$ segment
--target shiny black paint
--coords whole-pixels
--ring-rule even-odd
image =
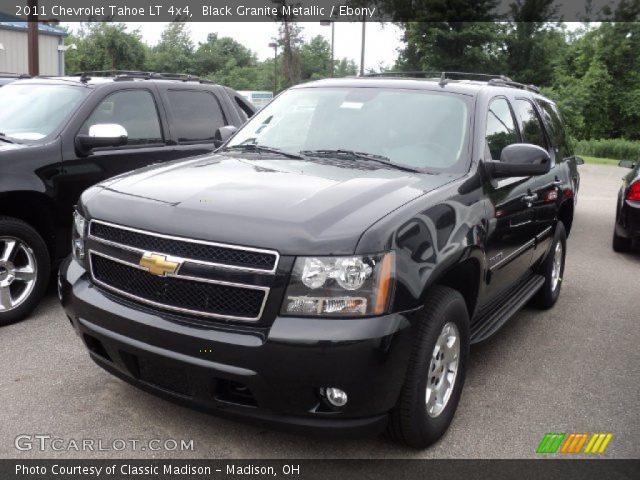
[[[617,235],[626,238],[640,238],[640,202],[626,200],[627,193],[632,183],[640,181],[640,161],[636,161],[634,166],[623,178],[622,184],[619,191],[616,209],[616,217],[615,230]]]
[[[397,400],[408,362],[417,319],[430,287],[439,283],[457,288],[465,297],[473,323],[482,317],[477,313],[532,273],[546,255],[560,213],[573,204],[579,182],[574,158],[556,159],[547,176],[495,179],[485,171],[485,132],[487,106],[496,95],[510,99],[533,94],[509,88],[449,84],[454,92],[473,96],[472,139],[468,146],[468,172],[459,174],[412,173],[372,162],[356,161],[350,169],[340,162],[286,159],[266,153],[224,153],[142,169],[91,188],[82,195],[80,207],[84,216],[159,233],[252,247],[276,249],[282,256],[279,271],[270,279],[261,279],[273,287],[267,313],[255,326],[234,322],[214,322],[207,328],[185,318],[143,308],[114,297],[93,286],[84,267],[72,260],[61,269],[62,302],[78,333],[99,337],[115,356],[111,366],[92,353],[92,358],[104,367],[140,386],[136,374],[117,358],[119,350],[138,355],[158,355],[189,363],[211,358],[216,362],[198,375],[223,376],[248,384],[258,398],[259,412],[280,423],[296,424],[310,417],[316,429],[327,415],[337,419],[366,418],[377,426]],[[369,254],[391,250],[396,253],[396,283],[394,299],[388,315],[362,319],[318,319],[285,317],[278,314],[293,259],[301,255]],[[320,88],[324,85],[346,85],[381,88],[390,83],[395,88],[443,88],[428,82],[354,79],[320,82],[297,88]],[[345,410],[325,412],[316,389],[333,385],[347,389],[350,399]],[[186,401],[198,407],[219,411],[216,400],[202,395]],[[201,342],[212,345],[213,358],[196,352]],[[237,406],[229,409],[252,419],[255,411]],[[240,278],[245,274],[218,272],[219,278]]]
[[[104,79],[82,83],[77,79],[41,79],[19,80],[20,83],[74,85],[78,88],[86,90],[85,98],[58,129],[40,141],[30,141],[19,144],[0,143],[0,215],[16,216],[34,225],[49,245],[53,260],[60,260],[69,253],[72,210],[83,190],[103,180],[148,165],[212,152],[217,146],[212,143],[179,145],[171,130],[172,120],[165,109],[167,89],[193,89],[210,91],[215,95],[223,109],[226,120],[232,125],[241,126],[245,118],[232,97],[238,93],[224,87],[188,82],[160,81],[116,81]],[[88,155],[78,150],[75,139],[82,126],[98,104],[109,95],[119,91],[144,89],[153,95],[158,111],[165,143],[152,146],[127,146],[96,150]]]

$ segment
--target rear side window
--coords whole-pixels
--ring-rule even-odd
[[[191,90],[168,90],[169,104],[174,121],[172,130],[176,132],[179,142],[183,143],[192,142],[213,142],[215,132],[218,128],[227,125],[220,104],[217,99],[211,92]]]
[[[106,97],[96,108],[85,123],[81,131],[86,134],[90,126],[98,124],[119,124],[126,129],[128,136],[128,145],[138,145],[157,144],[163,141],[160,124],[156,107],[152,94],[146,90],[126,90],[113,93]]]
[[[523,142],[540,146],[546,150],[547,146],[542,125],[533,105],[530,101],[523,99],[517,99],[515,102],[515,109],[521,121],[522,129]]]
[[[491,159],[495,160],[499,160],[503,148],[511,144],[518,143],[519,138],[509,104],[505,98],[496,98],[490,103],[487,116],[486,140]]]
[[[560,153],[561,159],[565,158],[571,155],[569,145],[565,128],[558,111],[557,107],[553,104],[544,100],[538,99],[538,103],[541,108],[544,123],[551,137],[553,145]]]

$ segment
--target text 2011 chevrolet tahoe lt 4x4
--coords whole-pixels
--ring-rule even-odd
[[[387,430],[394,439],[420,449],[436,441],[450,425],[463,389],[470,344],[490,337],[529,300],[549,309],[559,296],[579,177],[556,106],[533,89],[501,77],[487,81],[446,79],[366,78],[328,80],[302,85],[286,91],[233,134],[216,153],[144,169],[104,182],[84,192],[75,215],[73,255],[60,269],[60,297],[70,319],[96,364],[144,390],[212,412],[293,429],[364,434]]]

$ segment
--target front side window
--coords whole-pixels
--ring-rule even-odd
[[[210,92],[193,90],[168,90],[169,105],[174,121],[179,143],[196,142],[213,142],[215,133],[217,129],[226,125],[226,121],[219,103],[215,96]]]
[[[53,133],[76,108],[84,97],[89,93],[89,89],[80,86],[62,85],[27,84],[10,84],[0,88],[0,134],[16,141],[37,141]]]
[[[151,93],[146,90],[127,90],[110,94],[99,104],[84,124],[81,132],[86,133],[90,126],[98,124],[118,124],[124,127],[128,135],[128,145],[142,145],[162,143],[163,139],[155,102]]]
[[[511,109],[507,100],[501,97],[495,99],[490,103],[487,115],[486,139],[486,143],[488,151],[492,160],[500,160],[501,153],[504,147],[516,143],[520,141],[518,133],[516,129]]]
[[[514,106],[521,122],[522,130],[523,142],[533,144],[541,147],[547,150],[543,127],[533,105],[530,101],[522,99],[517,99]]]
[[[410,90],[346,87],[324,88],[299,88],[285,92],[261,110],[237,133],[228,146],[251,144],[275,148],[291,153],[344,150],[366,153],[386,157],[390,162],[417,169],[445,171],[466,171],[468,159],[467,150],[471,96],[420,90]]]

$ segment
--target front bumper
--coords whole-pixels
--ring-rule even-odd
[[[260,328],[218,323],[209,328],[186,323],[178,317],[140,306],[101,290],[90,283],[88,273],[74,260],[68,259],[61,266],[58,283],[61,302],[73,326],[85,344],[92,359],[107,371],[140,388],[166,398],[198,409],[291,431],[310,431],[332,435],[362,435],[379,433],[385,428],[388,413],[396,403],[405,375],[413,338],[412,326],[415,313],[397,314],[365,319],[321,319],[277,317],[271,326]],[[348,404],[340,409],[332,408],[318,391],[323,387],[336,387],[348,392]]]

